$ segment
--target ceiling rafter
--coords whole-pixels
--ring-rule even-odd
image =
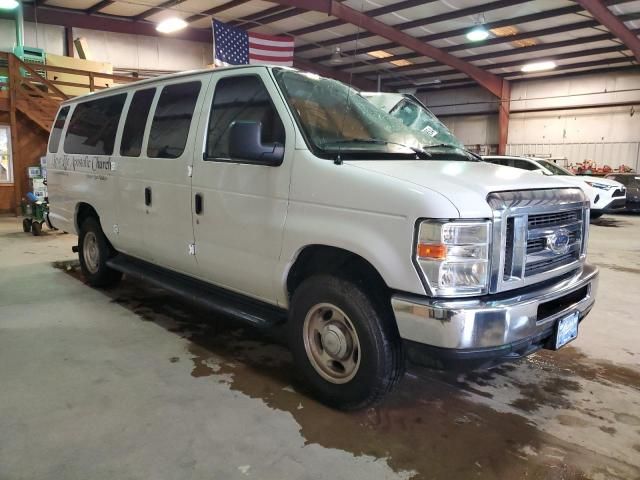
[[[532,0],[495,0],[495,1],[453,11],[396,24],[392,26],[396,30],[401,31],[455,19],[465,16],[476,14],[520,4],[527,3]],[[353,34],[335,38],[320,42],[318,44],[326,47],[363,39],[375,36],[373,33],[367,32],[357,34]],[[314,49],[318,47],[306,46],[298,49],[299,54]],[[367,16],[367,11],[363,13]]]
[[[164,11],[185,2],[187,0],[168,0],[158,5],[153,7],[152,7],[130,18],[135,21],[139,21],[144,20],[150,16]]]
[[[600,0],[576,0],[579,4],[595,18],[600,24],[604,26],[625,44],[633,53],[636,59],[640,62],[640,40],[637,35],[630,31],[620,18],[610,11],[608,7]]]
[[[417,6],[421,6],[438,0],[406,0],[395,3],[363,12],[372,17],[375,17],[390,13],[397,12]],[[336,19],[314,25],[312,25],[288,32],[290,36],[297,36],[311,33],[346,24],[342,20]]]
[[[260,21],[262,18],[267,17],[273,15],[282,13],[291,9],[291,7],[286,6],[282,6],[276,5],[276,6],[251,14],[229,22],[228,23],[236,26],[256,21]]]
[[[485,23],[485,27],[489,29],[522,24],[570,14],[575,14],[584,10],[580,5],[570,5],[572,6],[563,7],[526,15]],[[462,28],[426,35],[418,37],[421,41],[428,42],[464,35],[468,32],[469,27]],[[386,43],[360,49],[356,51],[343,52],[348,55],[352,55],[356,53],[366,53],[377,50],[382,50],[398,48],[398,45],[393,43]],[[383,59],[371,59],[368,63],[373,64],[389,62],[389,61],[398,59],[394,56]],[[322,56],[313,57],[311,61],[324,61],[329,59],[331,55],[320,55]],[[633,0],[610,0],[607,4],[612,5],[626,3]],[[460,49],[470,48],[470,45],[465,43]],[[593,22],[585,27],[581,26],[578,28],[585,28],[596,25]],[[355,62],[354,66],[364,65],[365,63]],[[418,58],[417,54],[406,58]],[[475,46],[481,46],[487,44],[485,43],[472,45]],[[528,32],[530,36],[536,32]],[[573,22],[574,29],[578,29]],[[503,44],[511,40],[504,40]]]
[[[548,78],[561,77],[591,75],[595,73],[606,73],[613,72],[617,73],[638,72],[638,67],[634,65],[625,67],[612,67],[606,66],[603,68],[598,68],[598,66],[587,71],[554,73],[550,72],[545,75],[538,75],[534,77],[526,78],[516,78],[515,75],[511,77],[510,82],[515,83],[533,80],[540,80]],[[472,80],[461,78],[432,85],[424,85],[417,88],[416,92],[435,92],[463,88],[473,88],[479,85]]]
[[[583,37],[548,43],[541,43],[536,45],[517,48],[467,56],[461,58],[470,62],[489,59],[491,60],[503,57],[538,52],[558,48],[574,46],[584,46],[585,44],[615,39],[613,35],[607,32],[599,35],[587,37]],[[402,74],[409,78],[412,76],[405,74],[408,72],[441,66],[438,62],[429,61],[431,62],[415,63],[409,66],[395,68],[385,75],[392,76],[395,74]],[[633,30],[636,34],[640,34],[640,28]],[[358,72],[360,75],[365,74],[374,73],[372,72]],[[393,57],[397,59],[404,57],[404,55],[400,55]],[[412,52],[406,58],[410,55],[415,56]],[[577,50],[574,54],[581,52]],[[383,73],[382,77],[384,80],[385,76]]]
[[[116,0],[102,0],[93,5],[85,10],[85,13],[90,15],[91,14],[98,12],[107,7],[114,4]],[[47,5],[44,1],[40,4]]]
[[[231,0],[225,3],[188,17],[185,20],[188,24],[206,17],[210,17],[244,4],[249,2],[251,0]]]
[[[426,56],[457,69],[469,76],[490,92],[499,97],[503,94],[503,82],[501,78],[428,44],[422,42],[416,38],[398,30],[394,27],[381,22],[367,15],[334,0],[271,0],[275,3],[307,9],[307,10],[323,12],[349,23],[360,27],[365,31],[382,37],[415,51],[419,54]]]
[[[536,61],[557,60],[563,60],[577,58],[594,55],[599,55],[611,53],[621,53],[629,49],[624,45],[614,45],[614,46],[590,49],[576,52],[572,52],[544,57],[536,58]],[[423,80],[451,75],[459,73],[454,69],[447,69],[434,72],[410,75],[405,75],[405,79],[411,80],[416,79],[416,83],[401,83],[402,80],[395,79],[390,81],[385,82],[385,85],[394,88],[408,88],[413,86]],[[512,60],[514,61],[503,62],[485,66],[484,68],[490,71],[505,68],[510,68],[520,66],[524,63],[523,60]],[[625,60],[632,61],[632,58],[626,56]],[[611,60],[619,61],[619,58],[612,57]]]

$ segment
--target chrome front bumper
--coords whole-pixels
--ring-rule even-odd
[[[556,319],[578,310],[582,319],[594,304],[598,280],[598,270],[595,266],[585,265],[572,276],[553,284],[538,288],[534,286],[507,294],[490,296],[483,299],[465,300],[434,299],[407,294],[397,294],[392,296],[392,304],[400,334],[403,339],[434,347],[461,350],[500,347],[538,336],[554,327]]]

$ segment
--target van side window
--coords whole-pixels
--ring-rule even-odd
[[[236,121],[249,121],[260,122],[262,127],[262,144],[278,143],[284,145],[285,139],[285,133],[283,124],[261,79],[253,76],[227,77],[219,80],[216,87],[209,122],[206,152],[206,158],[210,160],[219,159],[229,159],[229,133],[231,124]]]
[[[71,154],[106,155],[113,155],[116,132],[125,100],[127,95],[125,93],[83,102],[76,105],[67,129],[64,142],[64,152]]]
[[[134,94],[128,111],[126,121],[124,126],[120,148],[120,155],[134,157],[139,157],[141,153],[143,138],[149,112],[155,93],[156,88],[152,88],[138,91]]]
[[[70,108],[69,106],[64,106],[59,112],[57,116],[50,135],[48,151],[51,153],[57,153],[62,132],[67,117],[69,112]]]
[[[154,158],[177,158],[181,156],[185,148],[196,103],[201,87],[201,81],[190,82],[165,86],[162,90],[156,108],[149,136],[147,152],[148,156]]]

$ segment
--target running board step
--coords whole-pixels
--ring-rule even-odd
[[[285,322],[287,318],[286,310],[260,301],[254,300],[244,296],[206,283],[201,281],[128,256],[123,254],[119,254],[106,262],[108,266],[131,277],[140,279],[182,297],[191,302],[220,314],[227,315],[255,326],[266,328]]]

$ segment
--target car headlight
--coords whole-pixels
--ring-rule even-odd
[[[600,183],[596,182],[585,181],[588,185],[592,186],[592,187],[607,191],[613,188],[614,188],[614,186]]]
[[[427,282],[432,294],[436,296],[468,296],[486,293],[489,275],[490,222],[486,221],[478,222],[449,222],[428,220],[420,223],[415,254],[415,259],[418,266]]]

